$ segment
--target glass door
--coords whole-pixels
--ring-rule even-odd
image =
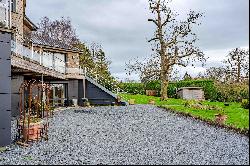
[[[65,94],[66,88],[65,84],[53,84],[51,85],[50,98],[52,102],[51,103],[54,107],[63,106],[64,106],[64,100],[66,97],[66,92]]]

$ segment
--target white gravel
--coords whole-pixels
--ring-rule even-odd
[[[70,110],[57,112],[51,120],[51,125],[49,133],[49,142],[44,141],[34,144],[30,147],[24,148],[15,145],[9,146],[5,152],[0,152],[0,165],[10,164],[17,165],[29,164],[36,165],[53,165],[57,164],[61,165],[68,164],[74,165],[91,164],[125,165],[130,164],[136,165],[138,164],[155,165],[162,164],[166,165],[173,164],[177,165],[181,164],[192,165],[190,164],[201,165],[219,164],[222,165],[249,165],[249,137],[230,132],[220,128],[213,127],[199,121],[179,116],[156,107],[147,105],[136,105],[138,106],[118,107],[100,107],[84,109],[76,111]]]

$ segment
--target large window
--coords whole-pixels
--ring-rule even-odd
[[[66,85],[64,84],[51,84],[51,88],[50,95],[51,104],[54,106],[63,106],[64,104],[64,100],[66,97]]]
[[[16,11],[17,7],[16,0],[11,0],[11,11],[13,12],[17,12],[17,9]]]
[[[8,18],[7,11],[8,13],[7,7],[6,0],[0,0],[0,27],[6,27],[8,23],[7,22],[7,16]]]
[[[65,55],[63,54],[55,53],[54,56],[54,64],[55,70],[60,72],[61,73],[65,73]]]
[[[53,69],[61,73],[65,73],[65,56],[66,58],[65,54],[56,53],[48,52],[43,52],[43,65],[48,68]]]

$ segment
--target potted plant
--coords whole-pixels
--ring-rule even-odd
[[[215,114],[215,118],[216,116],[215,121],[220,124],[224,124],[227,119],[227,115],[225,114],[224,110],[220,110],[218,114]]]
[[[39,118],[32,117],[30,118],[30,122],[29,124],[28,120],[22,121],[20,121],[20,125],[24,126],[23,127],[23,136],[25,141],[33,140],[37,140],[41,138],[41,131],[43,127],[43,120]]]

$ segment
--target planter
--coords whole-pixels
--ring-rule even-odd
[[[26,124],[24,125],[23,132],[24,140],[26,141],[33,140],[37,140],[41,139],[41,133],[43,126],[42,120],[41,122],[34,123],[30,123],[29,128],[28,130],[28,125]]]
[[[215,117],[216,115],[216,119],[215,119],[217,123],[222,124],[224,124],[227,119],[227,115],[216,114]]]
[[[91,106],[90,102],[84,102],[84,107],[90,107]]]
[[[129,105],[135,105],[135,99],[130,99],[129,101]]]
[[[146,90],[146,95],[149,96],[157,96],[157,91],[155,90]]]
[[[78,100],[76,99],[72,99],[73,105],[73,106],[77,107],[78,105]]]

